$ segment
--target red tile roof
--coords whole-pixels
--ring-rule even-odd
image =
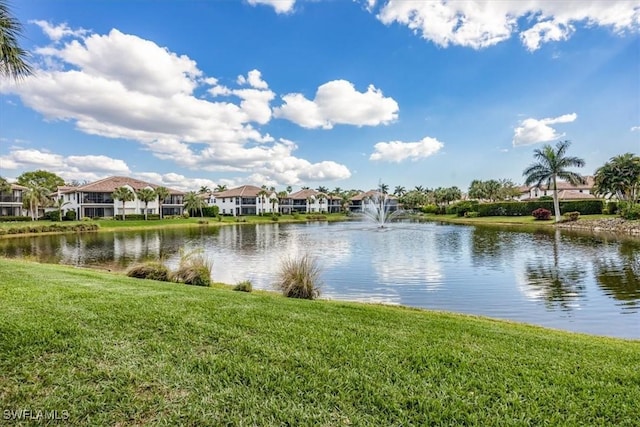
[[[61,192],[65,193],[82,192],[113,192],[117,188],[123,186],[130,186],[135,191],[141,189],[151,187],[153,190],[161,186],[129,177],[114,176],[76,187],[71,187]],[[168,188],[170,194],[183,194],[185,193]]]

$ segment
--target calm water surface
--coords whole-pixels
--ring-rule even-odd
[[[396,223],[381,231],[364,223],[330,223],[241,225],[198,229],[177,229],[0,239],[0,256],[26,257],[45,262],[123,269],[138,261],[162,258],[171,267],[177,266],[180,249],[203,248],[214,264],[213,280],[229,283],[250,279],[255,288],[270,289],[282,257],[309,252],[320,259],[323,269],[323,298],[387,303],[490,316],[574,331],[629,338],[640,338],[640,242],[562,233],[558,230],[524,231],[508,228],[449,225],[430,223]]]

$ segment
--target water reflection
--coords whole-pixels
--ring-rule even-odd
[[[606,294],[613,297],[622,302],[627,310],[636,309],[631,312],[637,313],[640,306],[640,252],[635,244],[629,241],[620,243],[617,253],[606,252],[597,257],[594,261],[595,273],[597,281]]]
[[[531,288],[525,292],[529,297],[544,301],[548,308],[557,308],[568,311],[580,308],[580,301],[585,298],[586,288],[584,283],[586,275],[585,263],[575,259],[571,249],[562,245],[560,229],[556,229],[551,235],[539,232],[535,234],[536,241],[535,252],[525,265],[526,284]]]

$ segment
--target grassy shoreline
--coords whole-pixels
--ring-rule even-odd
[[[189,425],[496,425],[635,425],[640,394],[640,341],[588,336],[486,318],[405,308],[342,302],[290,300],[268,292],[240,293],[222,287],[204,288],[134,279],[97,271],[0,259],[0,398],[4,410],[68,410],[70,425],[142,425],[146,424]]]

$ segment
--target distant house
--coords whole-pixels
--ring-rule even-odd
[[[27,190],[27,187],[14,184],[11,184],[11,188],[9,192],[0,192],[0,216],[25,216],[26,211],[23,207],[23,202],[24,194]]]
[[[114,176],[76,187],[65,186],[60,188],[51,196],[56,201],[61,198],[64,204],[62,208],[63,215],[70,210],[76,211],[76,219],[99,217],[111,217],[122,214],[122,202],[113,198],[112,194],[118,187],[127,187],[134,193],[135,199],[124,203],[125,214],[144,214],[145,204],[135,196],[136,191],[145,188],[155,190],[158,185],[127,177]],[[182,215],[184,208],[183,193],[176,190],[168,189],[170,194],[162,203],[162,215]],[[147,214],[159,214],[159,204],[157,199],[147,204]]]
[[[214,206],[218,206],[220,214],[225,215],[239,216],[246,215],[257,215],[278,212],[279,205],[276,192],[250,185],[244,185],[224,191],[212,193],[209,199],[209,205]]]
[[[558,196],[558,200],[571,200],[594,199],[597,197],[593,194],[594,182],[594,176],[585,176],[586,183],[575,186],[567,182],[558,180],[557,184]],[[543,196],[553,196],[553,189],[543,184],[541,187],[529,186],[531,187],[523,186],[519,187],[520,193],[519,200],[524,201],[537,199]]]
[[[396,211],[399,207],[398,199],[396,196],[388,194],[383,194],[378,190],[369,190],[369,191],[358,194],[354,196],[350,199],[349,210],[352,212],[363,212],[364,208],[368,201],[375,201],[379,200],[384,197],[385,203],[389,212]]]
[[[304,189],[297,192],[289,194],[287,197],[282,199],[280,205],[280,212],[284,214],[297,213],[333,213],[340,212],[340,198],[323,193],[313,189]]]

